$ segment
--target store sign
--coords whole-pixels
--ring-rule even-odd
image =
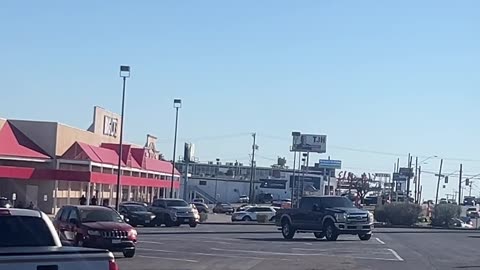
[[[104,119],[104,123],[103,134],[108,136],[115,137],[117,136],[118,120],[117,118],[113,118],[108,116],[105,116]]]
[[[319,162],[319,166],[320,168],[337,169],[341,169],[341,160],[330,160],[320,159]]]
[[[300,134],[293,136],[293,138],[292,151],[297,152],[307,152],[326,153],[326,140],[327,136],[325,135],[302,134]]]

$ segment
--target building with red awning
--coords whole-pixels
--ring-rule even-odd
[[[6,119],[0,119],[0,197],[6,197],[20,207],[32,203],[41,210],[47,213],[55,213],[62,205],[79,203],[79,198],[84,194],[89,204],[94,196],[98,203],[113,205],[117,196],[116,191],[119,144],[120,116],[99,107],[95,107],[92,125],[86,130],[76,128],[54,122]],[[172,175],[172,163],[162,159],[155,146],[156,138],[148,134],[146,143],[142,146],[127,143],[123,145],[121,163],[121,191],[119,196],[123,201],[130,200],[150,202],[156,197],[164,197],[169,195]],[[180,173],[174,169],[174,195],[178,196]]]

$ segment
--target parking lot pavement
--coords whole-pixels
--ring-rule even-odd
[[[368,241],[361,241],[355,236],[340,236],[339,240],[335,242],[315,239],[312,234],[299,234],[292,240],[284,240],[277,228],[262,226],[200,225],[196,228],[183,227],[177,228],[139,228],[139,242],[135,258],[131,259],[118,258],[120,269],[250,269],[333,269],[382,269],[386,267],[390,269],[402,269],[406,266],[405,261],[397,252],[380,238],[375,237]]]

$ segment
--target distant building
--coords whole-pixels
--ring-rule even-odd
[[[251,165],[238,162],[221,162],[219,158],[216,161],[202,162],[193,162],[189,163],[188,197],[184,199],[188,201],[194,198],[199,197],[211,203],[218,202],[238,202],[240,196],[245,195],[249,196],[251,172]],[[303,191],[316,194],[327,194],[325,187],[330,177],[331,194],[333,194],[336,187],[335,169],[326,168],[322,168],[317,165],[310,167],[308,173],[299,173],[297,169],[295,173],[295,178],[293,178],[293,169],[277,164],[270,167],[255,167],[254,180],[254,186],[255,194],[265,193],[269,193],[273,195],[274,199],[280,199],[291,198],[292,190],[292,184],[295,183],[297,192],[301,193],[303,182]],[[186,167],[184,161],[176,161],[176,168],[181,172],[184,178]],[[183,179],[181,181],[182,190],[184,188]]]

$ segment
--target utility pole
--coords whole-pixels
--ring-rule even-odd
[[[400,162],[400,158],[397,158],[397,162],[396,171],[397,174],[399,171],[400,166],[399,168],[400,165],[399,164]]]
[[[294,196],[295,184],[295,178],[296,156],[296,152],[294,152],[293,169],[290,186],[291,186],[291,201],[293,204],[294,200]]]
[[[408,165],[408,175],[409,173],[407,180],[407,203],[411,202],[410,201],[410,188],[411,176],[410,174],[412,162],[412,158],[409,152],[408,157],[408,161],[407,159]]]
[[[436,190],[436,194],[435,205],[439,204],[438,203],[438,199],[439,191],[440,181],[442,176],[441,172],[442,174],[443,159],[441,159],[440,164],[438,178]]]
[[[418,203],[418,195],[417,191],[418,179],[418,157],[416,157],[415,162],[415,168],[414,185],[414,203]]]
[[[458,199],[458,205],[461,205],[461,201],[462,187],[462,173],[463,171],[462,164],[460,164],[459,180],[459,184]]]
[[[421,194],[422,190],[421,185],[421,166],[419,166],[418,169],[418,175],[417,180],[418,190],[417,199],[418,203],[421,203]]]
[[[256,133],[252,133],[253,140],[252,151],[251,168],[250,185],[249,196],[250,203],[253,203],[254,201],[254,187],[255,167],[255,159],[256,141]]]

